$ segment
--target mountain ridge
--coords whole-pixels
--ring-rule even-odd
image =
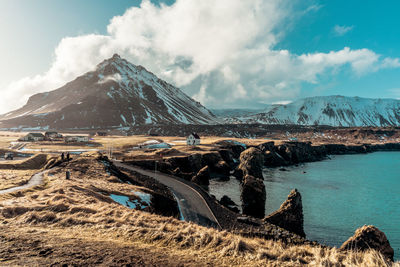
[[[379,99],[356,97],[348,97],[337,95],[331,96],[317,96],[300,99],[287,104],[272,105],[268,107],[262,112],[246,116],[225,119],[225,123],[249,123],[272,124],[314,125],[322,125],[342,127],[355,127],[374,126],[378,127],[393,126],[400,126],[400,100],[394,99]]]

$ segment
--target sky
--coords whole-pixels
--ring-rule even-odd
[[[0,114],[24,105],[29,97],[35,93],[54,90],[84,73],[94,69],[97,64],[117,53],[134,64],[142,65],[161,78],[177,86],[190,96],[210,108],[258,108],[270,103],[282,103],[304,97],[319,95],[338,95],[378,98],[400,98],[400,22],[397,18],[400,7],[400,1],[288,0],[168,0],[162,1],[136,0],[0,0]]]

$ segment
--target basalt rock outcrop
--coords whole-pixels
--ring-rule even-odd
[[[389,260],[393,261],[394,251],[386,237],[384,233],[374,226],[370,225],[364,225],[356,230],[354,235],[344,242],[340,248],[342,250],[356,250],[365,251],[363,250],[373,249],[378,251]]]
[[[232,211],[236,213],[239,213],[239,210],[236,203],[230,198],[228,196],[224,195],[219,202],[221,202],[219,203]]]
[[[252,147],[248,149],[247,149],[240,154],[240,163],[235,174],[238,179],[241,179],[242,177],[251,176],[255,177],[259,179],[263,179],[262,168],[263,170],[264,162],[264,157],[261,150],[257,148],[253,147]]]
[[[228,180],[229,180],[230,170],[231,172],[231,168],[223,159],[215,164],[214,165],[214,171],[219,174],[221,175]]]
[[[192,183],[193,182],[199,185],[204,185],[208,186],[209,185],[210,175],[209,167],[208,166],[204,166],[192,179]]]
[[[265,186],[262,179],[250,175],[246,175],[242,181],[241,188],[241,192],[242,208],[243,214],[251,216],[258,218],[263,218],[265,214],[265,209],[266,193]]]
[[[400,143],[370,144],[351,145],[337,144],[312,145],[311,142],[301,142],[293,141],[276,144],[273,142],[266,142],[255,147],[251,147],[245,150],[246,145],[238,142],[226,140],[215,144],[219,146],[214,150],[203,153],[197,153],[190,155],[167,157],[156,163],[154,159],[133,158],[125,161],[125,162],[148,169],[155,169],[168,174],[175,175],[190,181],[205,166],[209,167],[210,177],[218,177],[224,180],[228,180],[231,174],[241,181],[246,175],[250,175],[262,179],[262,171],[263,167],[277,167],[288,166],[306,162],[310,162],[322,160],[329,155],[344,154],[367,153],[377,151],[400,151]]]
[[[221,149],[218,151],[223,160],[231,167],[234,166],[235,162],[235,156],[232,150],[226,149]]]
[[[293,189],[288,196],[287,200],[281,205],[279,209],[271,214],[264,218],[264,221],[274,224],[289,231],[297,234],[305,238],[305,234],[303,226],[303,216],[302,201],[301,194],[296,190],[298,189]]]

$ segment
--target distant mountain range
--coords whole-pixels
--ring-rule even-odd
[[[392,99],[372,99],[356,97],[332,96],[319,96],[301,99],[285,105],[271,105],[261,112],[254,114],[245,114],[250,111],[243,111],[239,116],[226,116],[223,118],[225,123],[240,123],[279,124],[312,125],[322,125],[351,127],[374,126],[380,127],[389,126],[400,126],[400,100]],[[220,110],[218,114],[223,114]]]
[[[0,128],[9,128],[14,127],[18,128],[63,129],[91,129],[113,127],[129,127],[139,125],[178,124],[211,124],[216,123],[216,118],[210,111],[175,87],[162,80],[141,66],[136,66],[116,54],[111,58],[106,60],[99,64],[96,69],[81,76],[54,91],[36,94],[30,97],[26,105],[19,109],[0,116]]]
[[[134,126],[153,125],[168,125],[191,124],[195,125],[214,124],[282,124],[307,125],[321,125],[351,127],[368,126],[400,126],[400,101],[393,99],[371,99],[356,97],[332,96],[320,96],[301,99],[285,105],[270,105],[261,110],[239,109],[209,110],[172,85],[162,80],[141,66],[136,66],[116,54],[111,58],[107,59],[98,65],[95,70],[87,73],[66,84],[62,87],[50,92],[36,94],[30,97],[27,103],[21,108],[0,116],[0,128],[5,129],[94,129],[114,128],[127,129]]]

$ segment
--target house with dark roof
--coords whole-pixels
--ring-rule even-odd
[[[62,135],[57,132],[53,131],[48,131],[46,132],[45,133],[45,138],[46,140],[50,140],[62,138]]]
[[[27,135],[19,139],[19,141],[26,141],[30,142],[34,141],[32,142],[42,141],[46,138],[45,137],[42,133],[28,133]]]
[[[200,145],[200,139],[199,135],[195,133],[191,133],[187,138],[186,143],[187,141],[187,145]]]

